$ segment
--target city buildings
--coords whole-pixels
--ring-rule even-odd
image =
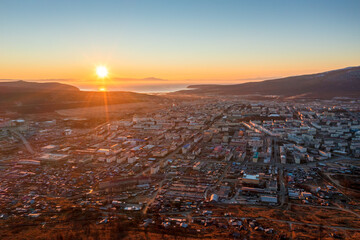
[[[255,229],[266,234],[276,234],[280,232],[271,221],[271,227],[264,227],[256,221],[237,214],[235,210],[239,205],[243,209],[282,209],[292,205],[317,208],[330,207],[339,211],[353,212],[358,203],[342,184],[357,184],[358,177],[350,179],[346,176],[360,176],[360,166],[358,161],[360,154],[360,118],[358,102],[297,102],[240,100],[230,97],[226,100],[216,99],[182,101],[162,109],[97,124],[89,128],[72,127],[68,119],[61,118],[42,120],[24,118],[20,121],[3,117],[1,131],[0,205],[2,209],[0,223],[5,219],[22,218],[32,221],[50,214],[47,223],[55,222],[67,208],[78,208],[82,211],[97,211],[102,217],[97,224],[108,224],[111,220],[109,216],[125,215],[131,218],[141,213],[146,226],[158,225],[168,229],[178,228],[187,229],[230,229],[234,233]]]

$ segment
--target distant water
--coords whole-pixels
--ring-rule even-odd
[[[173,92],[187,89],[187,86],[189,85],[180,84],[182,85],[170,85],[144,86],[139,86],[128,88],[127,92],[128,91],[132,91],[142,93],[160,93]]]
[[[114,87],[108,87],[108,91],[128,91],[142,93],[162,93],[173,92],[181,90],[185,90],[189,84],[163,84],[159,85],[133,85]],[[93,89],[83,88],[80,90],[91,91],[97,91],[97,89]]]

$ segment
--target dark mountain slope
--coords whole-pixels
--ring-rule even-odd
[[[0,83],[0,111],[15,111],[24,113],[43,112],[47,112],[61,109],[96,106],[127,103],[151,101],[159,100],[160,97],[144,94],[129,92],[97,92],[81,91],[77,88],[70,85],[55,83],[36,83],[30,82],[18,81],[16,82],[6,82]]]
[[[38,83],[36,82],[28,82],[20,80],[21,81],[4,82],[0,82],[0,93],[22,92],[37,92],[58,91],[74,91],[79,92],[80,90],[76,87],[70,85],[53,82]]]
[[[261,81],[263,82],[253,82],[231,85],[193,85],[188,87],[194,90],[187,90],[181,92],[183,93],[206,94],[229,95],[246,95],[250,94],[273,95],[278,95],[287,97],[300,95],[308,97],[324,98],[328,98],[340,96],[351,97],[360,97],[360,67],[353,67],[316,74],[288,77],[279,79]]]

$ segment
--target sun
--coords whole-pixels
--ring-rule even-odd
[[[103,78],[107,77],[108,73],[108,71],[106,67],[104,66],[97,66],[96,69],[96,73],[99,78]]]
[[[104,92],[108,91],[107,90],[105,87],[101,87],[100,86],[99,91]]]

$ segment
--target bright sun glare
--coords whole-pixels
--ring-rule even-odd
[[[100,66],[96,67],[96,73],[98,77],[103,78],[107,77],[108,73],[108,71],[106,67],[104,66]]]
[[[99,91],[104,92],[106,92],[107,91],[105,87],[101,87],[100,86]]]

